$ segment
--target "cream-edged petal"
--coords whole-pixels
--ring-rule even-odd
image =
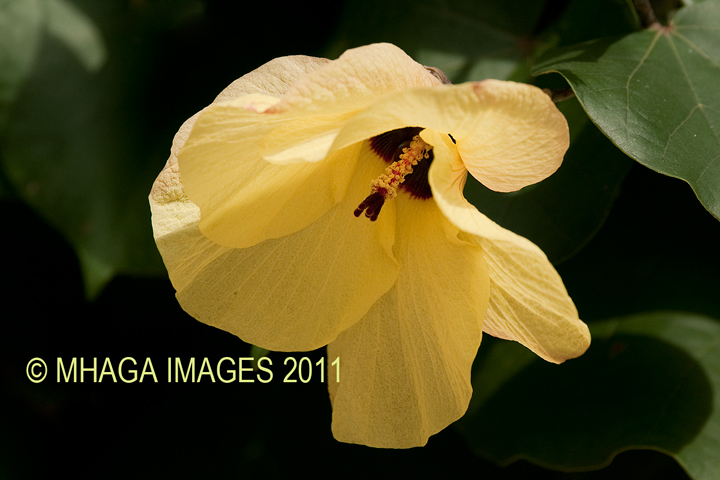
[[[358,157],[359,146],[355,145],[334,152],[324,162],[277,165],[266,162],[259,153],[263,138],[271,131],[289,120],[282,115],[267,115],[262,113],[268,104],[277,102],[276,98],[265,95],[253,94],[214,104],[201,113],[179,157],[180,170],[186,194],[201,210],[200,230],[213,242],[232,248],[245,248],[270,238],[276,238],[293,233],[309,225],[329,210],[343,198]]]
[[[477,125],[473,133],[458,143],[457,147],[465,166],[472,175],[489,188],[502,192],[514,191],[544,179],[556,171],[562,163],[563,157],[569,146],[569,132],[566,119],[548,96],[537,87],[520,83],[486,80],[473,85],[481,104],[486,105],[486,111],[481,124]]]
[[[424,445],[428,438],[465,414],[471,395],[471,367],[481,340],[481,324],[486,312],[489,286],[481,248],[458,240],[458,230],[447,221],[432,200],[417,200],[401,194],[396,200],[398,213],[396,254],[401,266],[397,282],[370,310],[363,319],[328,346],[328,362],[340,359],[340,382],[329,376],[328,381],[333,407],[332,429],[336,440],[386,448],[406,448]]]
[[[341,196],[347,182],[346,177],[353,168],[333,170],[331,176],[321,171],[306,170],[296,177],[295,172],[285,170],[281,175],[276,175],[277,168],[269,166],[256,155],[239,171],[229,164],[230,175],[206,169],[213,161],[200,162],[200,169],[204,175],[213,177],[219,181],[213,196],[202,203],[210,210],[208,203],[214,204],[213,209],[218,209],[217,204],[229,206],[221,197],[223,189],[225,193],[241,184],[246,192],[253,192],[260,203],[253,207],[250,203],[236,206],[235,213],[245,219],[241,224],[240,235],[228,235],[229,232],[219,232],[214,240],[236,247],[253,245],[266,238],[272,238],[296,231],[327,211]],[[229,112],[241,110],[241,117],[236,121],[252,133],[245,139],[249,142],[255,140],[256,149],[262,134],[273,129],[272,121],[279,123],[282,119],[272,118],[268,125],[251,125],[260,113],[278,102],[278,98],[299,78],[329,62],[325,59],[305,56],[289,56],[275,59],[236,80],[219,94],[213,104],[234,100],[234,108],[226,107]],[[288,194],[302,193],[303,182],[294,182],[298,178],[305,181],[305,190],[308,182],[313,183],[313,176],[330,182],[329,189],[324,191],[326,201],[316,199],[309,208],[302,208],[304,215],[296,215],[284,208],[283,198],[273,197],[274,202],[262,203],[262,196],[273,196],[274,191],[279,190]],[[185,144],[197,120],[204,111],[200,111],[184,123],[174,138],[169,161],[176,162],[181,149]],[[209,219],[205,230],[213,230],[213,220]],[[254,228],[241,228],[249,224],[254,224]],[[315,186],[311,190],[316,194],[319,189]]]
[[[411,88],[426,87],[437,85],[442,82],[399,48],[391,44],[378,43],[347,50],[337,59],[317,69],[295,82],[288,90],[273,111],[300,110],[319,112],[324,114],[344,112],[365,108],[387,94]]]
[[[578,317],[578,313],[559,276],[545,256],[524,248],[515,243],[495,243],[485,240],[480,243],[485,249],[491,288],[490,303],[483,327],[485,332],[496,337],[518,341],[549,362],[560,363],[583,354],[589,346],[591,340],[588,328]]]
[[[184,193],[178,172],[178,164],[171,159],[157,180],[150,197],[155,238],[183,309],[199,320],[235,334],[245,341],[271,350],[290,351],[311,350],[327,344],[365,315],[374,302],[391,288],[397,277],[398,265],[392,254],[395,216],[393,204],[386,205],[382,215],[376,222],[354,217],[353,211],[367,194],[368,182],[383,170],[383,162],[372,155],[366,143],[362,153],[363,157],[348,192],[348,197],[311,225],[291,235],[265,241],[251,248],[235,249],[216,244],[203,235],[199,229],[200,211]]]
[[[340,148],[391,130],[409,126],[423,127],[453,136],[466,168],[480,181],[493,190],[506,192],[513,191],[542,180],[557,170],[569,145],[567,122],[546,94],[536,87],[512,82],[486,80],[462,85],[409,90],[391,95],[370,106],[351,119],[339,133],[332,148]]]
[[[411,88],[428,87],[440,84],[440,80],[397,47],[390,44],[374,44],[346,51],[337,59],[301,78],[291,86],[278,104],[267,110],[267,114],[293,118],[267,135],[263,140],[260,152],[264,159],[274,164],[287,164],[299,162],[318,162],[325,158],[342,126],[353,118],[355,114],[389,94]],[[371,137],[354,138],[353,144]]]
[[[465,200],[462,194],[466,173],[462,162],[450,141],[433,132],[423,132],[423,138],[434,145],[435,158],[429,172],[429,180],[435,200],[445,216],[457,227],[468,234],[464,239],[477,243],[482,247],[490,278],[490,301],[483,328],[485,332],[498,337],[518,341],[546,360],[556,363],[582,355],[590,345],[590,335],[587,327],[578,317],[578,313],[559,276],[542,251],[530,241],[507,230],[494,223]]]
[[[248,94],[258,93],[280,98],[295,81],[331,61],[327,59],[307,56],[298,55],[276,58],[236,80],[220,93],[213,103],[228,100]]]

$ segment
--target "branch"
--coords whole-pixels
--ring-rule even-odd
[[[649,0],[633,0],[633,3],[642,23],[643,28],[647,28],[652,25],[659,24]]]
[[[551,99],[554,103],[558,103],[571,98],[574,96],[574,91],[570,88],[558,90],[551,90],[547,88],[542,89]]]

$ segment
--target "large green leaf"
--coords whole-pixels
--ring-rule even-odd
[[[689,183],[702,203],[716,218],[720,217],[720,78],[720,1],[708,1],[680,9],[668,28],[653,28],[619,38],[607,38],[550,51],[534,68],[534,74],[555,71],[563,75],[571,85],[589,116],[612,141],[629,156],[660,173],[682,179]]]
[[[543,362],[519,344],[503,341],[488,342],[484,347],[490,351],[479,361],[473,376],[474,395],[469,409],[459,426],[470,443],[478,453],[499,463],[509,463],[522,457],[545,466],[565,470],[598,468],[610,462],[617,453],[629,449],[654,449],[668,453],[678,460],[694,479],[720,479],[720,322],[694,314],[661,312],[599,322],[591,325],[593,344],[583,356],[559,366]]]
[[[633,162],[621,152],[589,121],[576,100],[572,99],[558,105],[568,119],[571,137],[571,145],[559,170],[544,181],[511,193],[492,192],[469,176],[464,192],[467,199],[481,211],[502,226],[528,238],[540,246],[553,263],[558,263],[570,257],[586,244],[602,225],[608,214],[622,182]]]
[[[105,60],[105,47],[100,34],[93,23],[83,12],[64,0],[0,0],[0,128],[7,119],[7,108],[15,98],[24,83],[30,75],[40,48],[43,29],[55,36],[67,45],[81,61],[88,70],[96,70],[101,67]]]
[[[147,21],[161,7],[183,12],[188,10],[188,2],[180,2],[173,5],[133,9],[122,2],[88,3],[102,21],[99,28],[77,7],[63,0],[44,0],[44,24],[48,34],[43,36],[35,65],[10,110],[9,121],[0,138],[0,154],[4,172],[14,192],[64,235],[73,246],[79,258],[88,297],[94,297],[116,273],[136,275],[163,274],[164,268],[152,238],[147,197],[161,161],[168,156],[169,138],[152,125],[143,106],[143,83],[151,68],[152,49],[138,46],[167,27],[163,23]],[[105,58],[105,47],[100,36],[101,29],[106,36],[110,61],[100,68]]]

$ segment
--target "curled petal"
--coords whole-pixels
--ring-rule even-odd
[[[514,191],[544,179],[556,171],[562,163],[563,157],[569,146],[569,132],[566,119],[546,94],[536,87],[519,83],[488,80],[472,85],[479,100],[486,108],[482,119],[470,135],[457,143],[458,151],[468,171],[488,188],[502,192]]]
[[[389,448],[406,448],[424,445],[428,438],[465,414],[471,395],[471,367],[481,340],[481,323],[486,311],[489,287],[481,248],[458,240],[458,230],[449,223],[431,200],[419,200],[400,195],[397,199],[398,219],[398,237],[395,248],[402,267],[397,282],[390,291],[377,301],[363,319],[328,346],[329,359],[340,358],[340,383],[328,379],[333,408],[333,434],[339,441]]]
[[[277,103],[279,98],[296,80],[330,61],[325,59],[302,56],[292,56],[275,59],[238,79],[220,93],[214,103],[185,122],[175,137],[171,151],[171,160],[175,162],[192,133],[190,144],[184,155],[182,172],[185,192],[189,189],[194,203],[202,208],[203,216],[201,230],[215,242],[231,247],[245,247],[253,245],[267,238],[274,238],[299,230],[323,214],[338,201],[347,185],[347,178],[354,168],[352,159],[343,169],[328,166],[296,172],[300,167],[284,168],[268,165],[257,152],[260,138],[283,120],[275,117],[263,117],[261,113]],[[304,205],[292,204],[291,195],[305,192],[310,189],[313,194]],[[202,115],[200,126],[195,124]]]
[[[498,243],[484,240],[485,256],[490,277],[491,292],[488,313],[483,326],[484,331],[496,337],[518,341],[546,360],[555,363],[561,363],[568,359],[582,355],[590,345],[590,336],[587,326],[579,320],[577,310],[569,297],[559,276],[542,252],[531,250],[512,242]]]
[[[337,59],[301,78],[291,86],[283,97],[282,102],[274,108],[272,112],[280,112],[292,109],[320,112],[324,114],[363,109],[389,93],[414,88],[438,85],[442,82],[400,49],[392,44],[378,43],[347,50]]]
[[[325,160],[343,124],[351,119],[355,112],[348,112],[325,115],[302,115],[293,117],[290,112],[283,114],[273,114],[279,118],[288,117],[287,120],[270,130],[261,140],[259,154],[265,161],[279,165],[284,165],[298,163],[313,163]]]
[[[278,98],[287,91],[291,84],[303,76],[329,62],[327,59],[307,56],[288,56],[274,59],[255,70],[241,77],[233,82],[218,95],[213,103],[230,100],[244,95],[257,95],[258,100],[251,108],[257,111],[261,111],[276,103],[272,99],[259,100],[264,97],[273,97]],[[177,157],[181,148],[184,146],[197,119],[202,111],[196,114],[185,122],[174,137],[170,155]]]
[[[277,99],[267,96],[249,95],[210,106],[201,115],[179,157],[180,172],[187,196],[201,209],[200,231],[214,242],[232,248],[245,248],[270,238],[276,238],[293,233],[309,225],[327,212],[343,198],[355,167],[359,151],[359,145],[336,151],[324,162],[309,164],[274,165],[263,160],[259,152],[262,137],[284,120],[276,116],[267,116],[252,109],[263,101],[276,103]]]
[[[430,169],[429,180],[435,200],[444,214],[454,225],[467,234],[465,240],[477,243],[482,247],[490,278],[490,301],[487,315],[482,329],[491,335],[518,341],[546,360],[556,363],[582,355],[590,345],[590,335],[587,327],[578,317],[577,311],[564,286],[561,279],[542,251],[530,241],[498,226],[465,200],[462,194],[466,173],[462,162],[450,141],[432,132],[425,132],[423,138],[434,145],[435,159]]]
[[[465,166],[479,181],[495,191],[513,191],[542,180],[557,170],[569,145],[568,127],[565,119],[545,93],[536,87],[518,83],[488,80],[461,85],[409,90],[391,95],[362,111],[343,127],[331,148],[337,149],[391,130],[409,126],[421,127],[452,135]]]
[[[411,88],[428,87],[439,84],[440,80],[393,44],[374,44],[346,51],[337,59],[301,78],[293,84],[278,104],[268,110],[266,114],[291,118],[288,122],[275,129],[262,140],[261,155],[270,163],[285,164],[300,162],[316,162],[324,159],[343,124],[350,120],[358,111],[365,108],[391,93]],[[358,142],[370,137],[358,138]]]
[[[361,318],[376,300],[388,291],[395,282],[398,266],[391,252],[394,232],[394,205],[388,205],[388,214],[376,222],[359,221],[351,213],[367,190],[367,179],[378,175],[384,167],[380,161],[363,161],[349,189],[348,198],[306,228],[281,238],[268,240],[249,248],[235,249],[218,245],[202,234],[199,227],[200,211],[184,193],[176,162],[172,157],[156,182],[150,197],[155,238],[183,309],[199,320],[237,335],[245,341],[267,349],[283,351],[310,350],[326,345]],[[364,155],[372,155],[366,143],[363,147]]]
[[[231,99],[245,95],[258,93],[280,98],[295,81],[331,61],[329,59],[298,55],[276,58],[236,80],[232,83],[219,94],[214,103]]]

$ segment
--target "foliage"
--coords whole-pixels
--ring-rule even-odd
[[[720,1],[651,1],[661,23],[650,25],[629,0],[350,0],[331,4],[287,4],[270,14],[245,2],[126,0],[0,0],[0,201],[4,207],[1,334],[2,394],[0,477],[41,478],[58,469],[76,472],[76,445],[66,445],[65,434],[71,427],[86,438],[88,459],[79,471],[127,477],[141,468],[156,475],[235,476],[255,471],[286,476],[320,449],[329,453],[316,461],[325,468],[351,468],[366,473],[458,476],[472,469],[482,478],[719,478],[720,319],[720,131]],[[570,88],[576,98],[557,103],[570,126],[571,147],[559,172],[540,183],[512,193],[495,193],[469,178],[465,196],[496,222],[538,243],[556,265],[583,319],[590,323],[594,342],[586,355],[559,366],[544,363],[516,345],[485,337],[475,364],[473,404],[458,426],[432,437],[427,448],[408,452],[385,452],[337,444],[330,438],[328,393],[324,385],[153,385],[29,384],[23,372],[31,357],[151,357],[160,364],[168,357],[269,356],[281,364],[278,354],[253,350],[227,334],[204,327],[179,310],[152,238],[147,196],[179,126],[233,80],[273,58],[291,53],[335,57],[348,48],[378,41],[392,41],[422,63],[442,68],[454,82],[499,78],[532,83],[559,92]],[[115,472],[105,472],[120,453],[125,459]],[[154,451],[181,459],[175,463],[162,461]],[[597,472],[568,475],[554,470],[584,471],[601,468]],[[323,352],[311,352],[313,364]]]

